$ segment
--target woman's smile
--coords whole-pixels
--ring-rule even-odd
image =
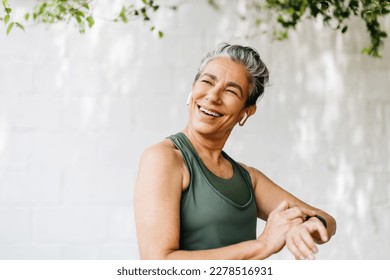
[[[204,114],[212,117],[221,117],[224,115],[220,113],[215,111],[215,110],[210,109],[206,109],[205,107],[198,105],[197,104],[198,109]]]

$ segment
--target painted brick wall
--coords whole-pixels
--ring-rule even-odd
[[[24,32],[16,30],[8,37],[1,28],[0,40],[0,259],[138,259],[132,204],[133,189],[139,157],[144,148],[184,128],[187,116],[185,101],[199,62],[206,52],[222,41],[251,45],[260,51],[271,72],[271,85],[258,105],[258,112],[245,125],[234,130],[225,150],[238,160],[257,167],[277,183],[304,200],[333,214],[338,222],[338,233],[329,244],[320,247],[319,259],[390,259],[390,253],[390,71],[390,40],[386,41],[383,59],[377,60],[361,55],[360,50],[368,40],[359,22],[354,22],[345,37],[324,28],[319,24],[303,23],[287,42],[272,42],[268,35],[261,35],[248,39],[243,37],[252,27],[238,19],[236,11],[245,9],[242,1],[224,1],[224,12],[212,10],[205,1],[186,1],[176,12],[164,10],[155,17],[155,24],[166,33],[161,41],[141,21],[122,26],[99,19],[93,29],[81,36],[72,26],[60,25],[52,27],[31,26]],[[98,12],[108,14],[120,5],[101,1]],[[270,259],[291,259],[289,252],[284,250]],[[15,1],[19,14],[27,7],[25,1]],[[385,26],[390,31],[388,17]],[[260,221],[259,230],[265,225]]]

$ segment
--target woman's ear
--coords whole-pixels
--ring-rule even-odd
[[[248,117],[254,114],[255,114],[256,110],[257,110],[257,106],[256,105],[252,105],[250,106],[246,109],[247,111]]]
[[[243,126],[249,117],[255,113],[257,108],[256,105],[253,105],[249,106],[249,107],[245,109],[245,112],[243,118],[239,121],[239,125],[242,126]]]

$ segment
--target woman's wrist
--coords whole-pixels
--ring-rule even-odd
[[[265,259],[272,255],[278,251],[275,247],[272,242],[271,242],[262,235],[261,235],[256,239],[258,240],[254,240],[255,242],[254,248],[255,248],[256,255],[255,259],[256,259],[260,260]]]

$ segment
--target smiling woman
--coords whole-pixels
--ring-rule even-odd
[[[257,52],[253,48],[236,45],[224,44],[204,57],[192,86],[192,91],[188,104],[189,116],[188,123],[184,130],[148,148],[143,154],[141,158],[135,192],[135,211],[138,241],[141,258],[146,259],[264,259],[280,251],[285,245],[297,259],[314,259],[314,255],[318,252],[317,245],[327,242],[336,231],[336,222],[332,216],[300,200],[274,183],[257,169],[235,161],[224,152],[223,148],[236,124],[244,125],[247,119],[256,112],[256,101],[264,92],[264,87],[268,80],[268,70]],[[256,237],[256,223],[259,218],[267,221],[262,233]]]
[[[255,112],[255,106],[246,107],[245,104],[248,98],[249,88],[249,83],[245,68],[242,64],[225,57],[218,57],[208,62],[195,80],[192,91],[192,102],[189,104],[190,118],[188,125],[189,131],[197,131],[203,133],[213,134],[223,139],[228,137],[231,131],[238,122],[243,119],[246,112],[246,118]]]

